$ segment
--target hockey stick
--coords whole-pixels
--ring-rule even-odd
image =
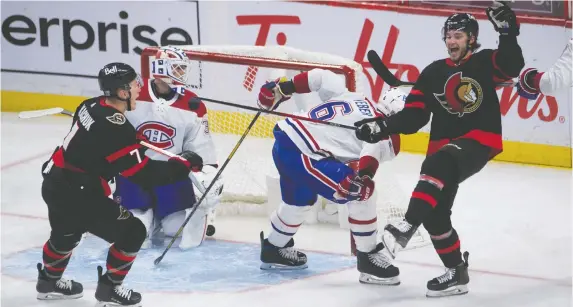
[[[234,107],[263,113],[285,117],[292,118],[304,121],[327,125],[352,130],[356,130],[356,127],[332,122],[323,121],[302,116],[286,113],[262,109],[234,103],[218,100],[202,97],[196,97],[192,99],[191,98],[190,103],[197,100],[201,100],[218,104],[220,104]]]
[[[392,87],[410,86],[414,86],[416,83],[402,81],[395,77],[390,71],[384,64],[379,56],[376,51],[370,50],[367,54],[367,58],[370,64],[375,71],[386,83]]]
[[[70,111],[64,109],[60,107],[55,107],[57,108],[52,108],[39,110],[29,111],[23,111],[18,114],[19,118],[24,119],[36,118],[46,116],[61,114],[73,117],[74,113]],[[156,152],[164,155],[171,158],[174,157],[178,157],[178,155],[172,153],[155,146],[144,141],[139,141],[140,144],[145,147]],[[205,193],[205,189],[202,184],[200,184],[197,178],[191,173],[189,177],[193,183],[201,193]]]
[[[41,117],[45,116],[61,114],[66,115],[73,117],[73,113],[60,107],[44,109],[39,110],[27,111],[23,111],[18,114],[19,118],[23,119],[27,119]]]
[[[386,65],[382,61],[378,54],[375,50],[371,50],[367,52],[367,57],[370,64],[375,71],[386,83],[392,87],[400,87],[413,86],[416,84],[413,82],[408,82],[400,80],[393,74],[390,71]],[[515,82],[511,81],[512,82],[503,82],[495,85],[497,86],[512,87],[515,85]]]
[[[258,112],[253,119],[227,158],[222,166],[221,166],[211,182],[197,203],[193,208],[168,245],[161,255],[156,259],[154,260],[154,264],[158,265],[162,260],[175,241],[180,235],[184,228],[200,205],[215,183],[234,155],[237,150],[252,128],[259,117],[262,113],[262,110],[258,110]]]

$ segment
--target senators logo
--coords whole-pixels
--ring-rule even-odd
[[[462,72],[458,72],[449,77],[444,86],[444,92],[441,94],[434,94],[435,97],[448,112],[452,114],[457,114],[460,118],[466,113],[471,113],[477,110],[481,104],[483,99],[483,92],[480,84],[472,78],[463,77]]]
[[[158,147],[162,149],[168,149],[174,146],[173,138],[174,138],[176,134],[176,130],[174,127],[158,122],[146,122],[137,127],[137,132],[142,135],[153,145]]]

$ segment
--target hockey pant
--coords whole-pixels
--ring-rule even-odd
[[[46,273],[49,277],[56,278],[61,277],[70,259],[73,249],[80,241],[84,233],[89,232],[111,243],[107,258],[107,275],[113,282],[121,282],[129,271],[145,238],[146,232],[143,223],[132,215],[129,211],[119,205],[105,195],[102,190],[98,192],[77,182],[75,175],[71,175],[71,171],[56,167],[52,167],[48,174],[44,174],[44,180],[42,184],[42,196],[48,207],[48,215],[51,228],[50,238],[45,244],[43,250],[43,261]]]
[[[347,203],[349,211],[349,219],[351,230],[359,250],[367,252],[372,250],[375,246],[377,225],[375,197],[365,202],[350,202],[343,200],[338,200],[333,197],[339,182],[354,171],[347,165],[333,158],[327,158],[320,160],[315,160],[303,154],[284,132],[276,125],[274,131],[275,141],[272,152],[274,162],[279,173],[282,201],[278,208],[271,216],[271,223],[272,229],[268,239],[271,244],[281,247],[285,246],[302,224],[311,206],[315,204],[319,195],[331,201],[338,203]]]

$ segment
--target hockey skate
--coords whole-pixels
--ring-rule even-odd
[[[447,269],[445,274],[428,281],[427,286],[428,290],[426,296],[429,297],[440,297],[456,295],[460,295],[468,293],[467,283],[469,283],[468,262],[469,253],[464,251],[463,257],[464,261],[456,267]]]
[[[42,300],[54,300],[75,299],[83,297],[83,286],[79,283],[72,280],[68,280],[63,278],[57,279],[51,279],[47,276],[42,267],[41,263],[37,264],[38,273],[39,273],[36,287],[37,293],[37,299]]]
[[[98,283],[95,294],[95,297],[97,301],[96,307],[111,307],[124,306],[135,307],[142,306],[141,303],[142,298],[140,293],[134,291],[113,283],[104,275],[102,274],[103,268],[99,266],[97,267],[98,273]]]
[[[260,234],[261,248],[261,252],[260,259],[262,262],[260,269],[265,270],[296,270],[305,269],[308,267],[307,262],[307,258],[305,254],[294,249],[294,240],[292,239],[287,243],[285,247],[278,247],[271,244],[268,239],[264,239],[264,235],[262,231]]]
[[[359,281],[366,284],[389,285],[400,285],[399,274],[399,269],[391,264],[390,260],[386,255],[381,252],[384,247],[382,243],[379,243],[377,247],[372,251],[368,253],[357,251],[357,268],[360,273]]]
[[[413,236],[416,232],[419,226],[414,226],[406,221],[407,220],[403,220],[397,223],[386,225],[384,229],[384,233],[382,237],[382,242],[386,248],[389,255],[394,259],[396,258],[396,254],[401,250],[406,247],[408,243]]]

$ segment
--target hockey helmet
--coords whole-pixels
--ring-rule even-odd
[[[397,87],[393,87],[395,88],[391,88],[383,94],[382,99],[378,101],[377,109],[385,115],[389,117],[399,112],[404,108],[405,102],[407,95],[403,90]]]
[[[167,77],[170,79],[172,84],[187,86],[187,82],[190,75],[191,66],[189,62],[189,59],[183,50],[179,48],[170,46],[159,48],[152,63],[152,67],[151,71],[153,76],[156,78],[162,78]]]
[[[134,69],[128,64],[118,62],[114,62],[106,65],[99,71],[98,77],[99,87],[103,91],[105,96],[120,98],[117,95],[117,90],[119,89],[130,90],[130,83],[134,80],[138,80],[139,85],[142,85],[141,79]]]
[[[449,16],[446,20],[442,29],[442,38],[445,42],[447,32],[451,30],[457,30],[466,32],[470,36],[474,36],[477,43],[479,32],[479,25],[476,19],[472,14],[464,13],[456,13]]]

